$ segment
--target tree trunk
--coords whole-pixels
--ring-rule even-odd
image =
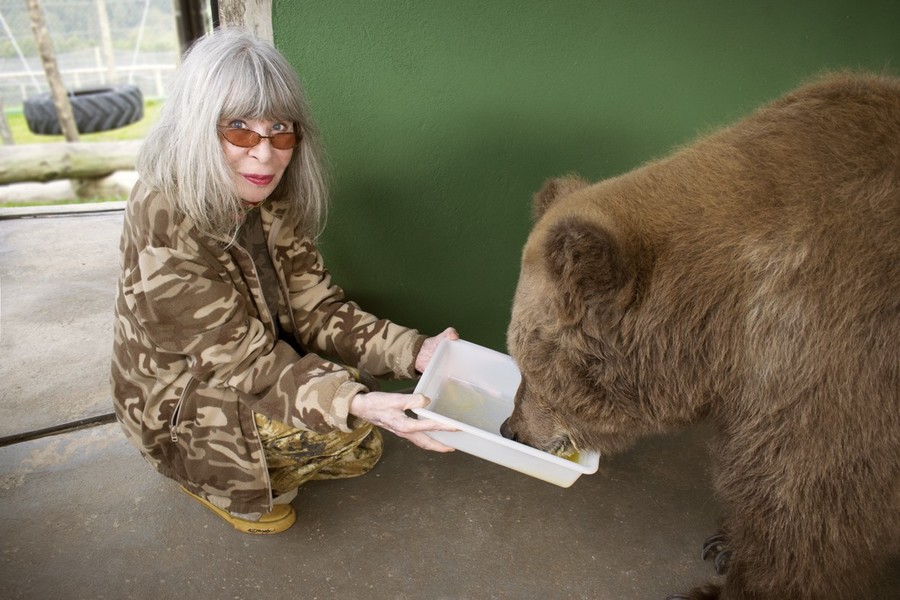
[[[219,10],[219,21],[221,26],[228,26],[241,27],[252,33],[259,38],[269,41],[273,41],[272,12],[272,0],[219,0],[218,4]]]
[[[57,64],[55,53],[39,0],[26,0],[31,28],[37,44],[40,56],[51,91],[61,128],[66,140],[73,143],[78,140],[78,133],[74,117],[63,80]]]
[[[28,182],[42,182],[58,179],[87,179],[104,177],[114,172],[133,170],[141,140],[123,142],[92,142],[29,144],[12,147],[0,147],[0,184]]]

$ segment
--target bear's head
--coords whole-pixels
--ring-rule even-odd
[[[626,361],[627,349],[619,328],[640,287],[638,241],[630,238],[626,228],[593,201],[594,190],[576,176],[548,181],[534,197],[535,224],[524,249],[507,338],[507,348],[521,370],[522,380],[516,395],[514,411],[502,427],[502,435],[551,453],[562,454],[578,449],[611,452],[622,450],[647,430],[641,423],[647,417],[640,407],[632,367]]]

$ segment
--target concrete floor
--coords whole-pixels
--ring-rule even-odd
[[[0,219],[0,435],[8,441],[0,452],[0,598],[126,599],[190,598],[194,599],[295,598],[456,599],[511,598],[660,599],[714,577],[710,565],[699,560],[701,542],[716,529],[717,506],[708,485],[707,429],[701,426],[673,436],[648,439],[624,455],[602,459],[599,473],[579,478],[570,489],[560,488],[458,452],[445,456],[422,451],[397,438],[386,435],[386,455],[373,472],[359,479],[308,484],[293,502],[299,516],[297,524],[285,534],[265,538],[238,534],[179,491],[174,483],[156,474],[125,441],[116,424],[101,425],[9,444],[11,436],[111,412],[107,384],[112,300],[121,212],[26,219]],[[894,563],[873,600],[900,598],[900,564]]]
[[[123,210],[30,218],[1,218],[8,215],[35,214],[36,209],[7,209],[0,209],[0,380],[2,384],[0,408],[0,438],[111,412],[108,380],[113,318],[112,312],[116,282],[118,242],[123,220]],[[79,209],[78,205],[43,209],[56,211]],[[111,207],[122,207],[125,203],[113,203]]]

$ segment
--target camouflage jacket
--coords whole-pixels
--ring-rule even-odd
[[[415,378],[414,359],[425,338],[418,332],[372,316],[344,298],[342,289],[333,284],[313,241],[297,234],[283,206],[273,201],[259,209],[281,290],[277,319],[282,331],[293,335],[307,353],[302,355],[280,338],[256,277],[251,257],[245,249],[202,234],[171,202],[137,183],[128,203],[120,246],[122,274],[118,284],[111,381],[116,414],[131,442],[158,471],[221,507],[236,513],[266,512],[271,509],[271,489],[253,412],[295,427],[323,433],[337,428],[348,432],[348,404],[357,393],[368,391],[342,365],[354,366],[379,378]]]

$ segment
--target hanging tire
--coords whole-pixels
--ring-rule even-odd
[[[137,86],[124,84],[98,88],[89,88],[71,91],[68,95],[77,128],[79,133],[92,133],[120,128],[140,120],[143,116],[143,98],[141,90]],[[31,133],[45,135],[58,135],[62,132],[51,93],[42,93],[25,100],[23,104],[23,110],[27,125]]]

